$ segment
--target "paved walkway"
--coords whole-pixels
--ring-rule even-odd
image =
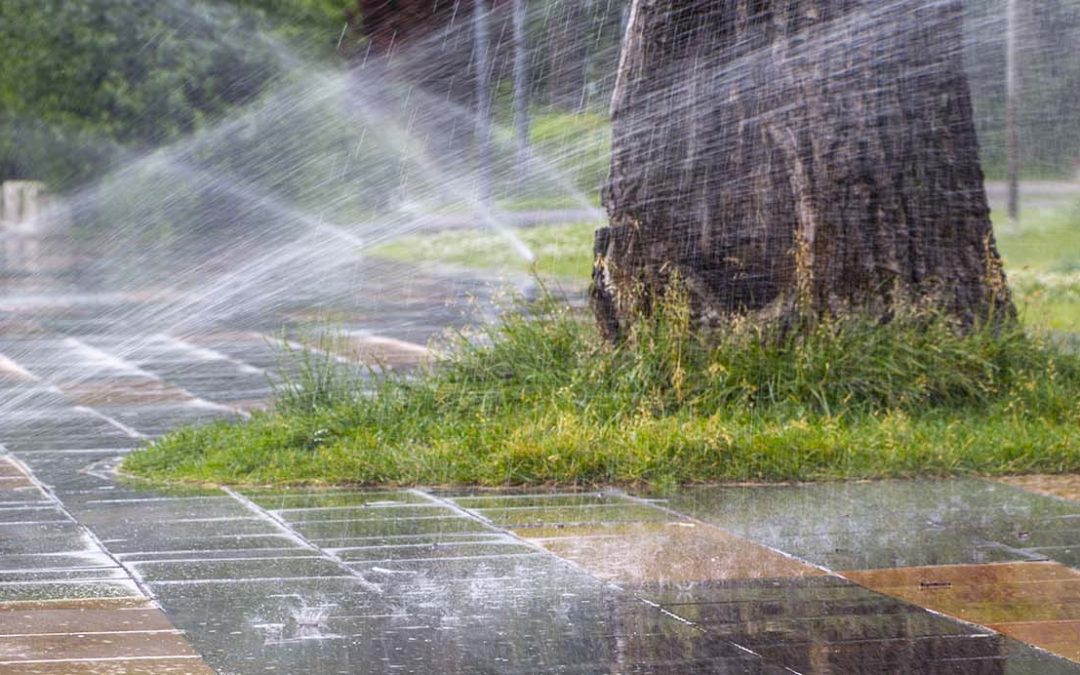
[[[154,488],[119,480],[113,470],[125,452],[179,424],[239,416],[267,399],[276,358],[273,327],[298,316],[304,302],[276,304],[275,315],[238,317],[193,331],[141,333],[108,317],[154,315],[153,299],[124,295],[39,295],[0,301],[0,673],[280,673],[293,674],[368,673],[1080,673],[1080,505],[1077,484],[1059,479],[1006,484],[975,480],[694,488],[663,498],[617,491],[548,493],[399,490],[388,491]],[[336,316],[363,349],[381,349],[404,362],[417,357],[417,346],[461,314],[447,301],[485,293],[484,287],[413,275],[410,293],[375,294]]]

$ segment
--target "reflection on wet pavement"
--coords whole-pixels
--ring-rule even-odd
[[[18,459],[0,456],[0,672],[16,674],[28,673],[189,673],[199,675],[212,673],[185,637],[100,544],[86,525],[76,521],[58,500],[33,479]]]
[[[1080,659],[1080,633],[1074,629],[1080,625],[1080,572],[1053,562],[1028,562],[985,565],[966,565],[845,572],[845,576],[865,586],[946,614],[989,627],[1068,658]]]
[[[125,335],[79,304],[0,314],[0,673],[470,673],[1080,673],[1078,646],[1080,505],[998,483],[968,480],[801,486],[693,488],[658,498],[619,492],[499,493],[462,490],[238,489],[148,486],[117,479],[115,469],[124,453],[178,425],[239,417],[267,402],[279,361],[269,327],[282,318],[256,317],[178,334]],[[445,282],[418,279],[400,305],[356,309],[342,320],[351,338],[339,347],[410,365],[423,358],[422,343],[452,320]]]
[[[1012,476],[996,479],[1000,482],[1040,494],[1057,497],[1068,500],[1080,501],[1080,475],[1031,475],[1029,476]]]

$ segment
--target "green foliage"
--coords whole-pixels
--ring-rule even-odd
[[[0,164],[0,180],[19,176],[43,179],[59,190],[98,173],[122,151],[153,147],[189,133],[258,97],[278,73],[291,40],[309,41],[318,34],[326,52],[337,39],[346,3],[327,0],[279,0],[275,2],[214,2],[210,0],[170,0],[166,2],[135,2],[131,0],[95,0],[73,3],[56,0],[6,0],[0,4]]]
[[[726,480],[793,480],[1080,470],[1080,360],[1011,326],[983,327],[963,337],[945,317],[911,312],[884,326],[856,318],[822,323],[802,336],[736,323],[720,333],[704,336],[692,330],[684,301],[671,297],[662,313],[636,326],[628,342],[616,349],[601,344],[590,321],[550,299],[518,308],[476,335],[459,336],[440,365],[412,376],[388,373],[375,380],[370,391],[350,393],[325,406],[280,408],[258,414],[249,422],[182,430],[127,458],[124,470],[147,477],[235,482],[301,482],[506,485],[531,484],[665,483]]]
[[[276,408],[284,414],[307,415],[341,404],[361,394],[362,383],[354,372],[342,364],[336,356],[332,335],[325,331],[312,336],[302,336],[299,344],[289,341],[283,335],[279,341],[281,345],[277,370],[281,378],[275,385]]]

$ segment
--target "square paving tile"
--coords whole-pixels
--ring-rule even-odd
[[[0,672],[24,674],[103,674],[181,673],[193,675],[212,675],[213,671],[204,663],[188,642],[161,610],[144,598],[131,596],[80,600],[68,598],[50,601],[0,603]]]
[[[1080,572],[1053,562],[1030,562],[988,565],[974,565],[868,570],[843,572],[844,576],[874,590],[968,621],[986,626],[1069,658],[1075,658],[1080,651],[1080,632],[1069,632],[1080,620]]]
[[[908,567],[1034,560],[1044,557],[1038,548],[1080,543],[1080,505],[1029,493],[1004,485],[982,480],[847,482],[843,484],[690,488],[673,495],[666,502],[671,507],[735,533],[831,569]]]
[[[997,479],[999,482],[1039,494],[1055,497],[1080,503],[1080,475],[1074,474],[1064,474],[1062,475],[1037,475],[1005,477]]]
[[[641,583],[660,581],[675,583],[710,580],[819,576],[825,572],[751,542],[708,526],[684,522],[669,522],[598,526],[575,526],[560,528],[519,530],[518,534],[537,542],[556,555],[576,563],[598,577],[612,582]]]

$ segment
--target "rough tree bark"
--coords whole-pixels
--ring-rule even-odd
[[[962,0],[741,0],[634,0],[613,102],[613,153],[610,179],[603,195],[611,225],[597,232],[592,302],[605,336],[616,341],[636,315],[645,312],[677,275],[689,290],[694,315],[707,326],[741,313],[788,323],[801,316],[864,311],[887,319],[898,303],[934,301],[969,324],[992,309],[1010,316],[1013,310],[990,225],[968,87],[962,61]]]

